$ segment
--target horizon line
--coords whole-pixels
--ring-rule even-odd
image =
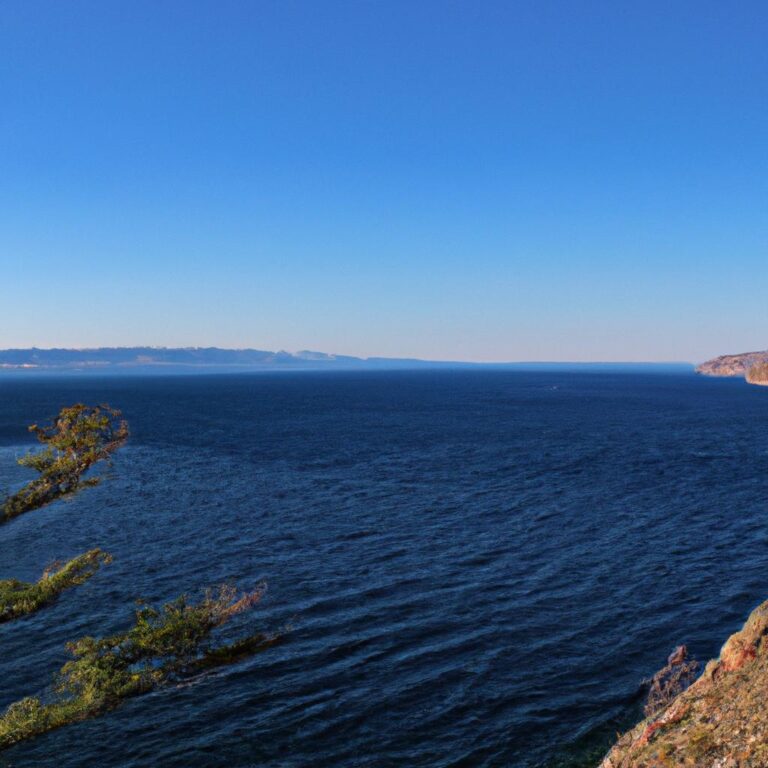
[[[390,361],[447,365],[486,366],[527,365],[698,365],[690,360],[610,360],[544,359],[492,360],[471,360],[371,355],[363,356],[340,353],[327,353],[305,348],[293,351],[283,349],[273,350],[249,346],[239,347],[221,347],[213,345],[196,345],[178,346],[136,344],[130,345],[69,347],[65,346],[53,346],[9,347],[0,349],[0,353],[41,352],[90,352],[151,350],[160,352],[189,351],[255,352],[278,356],[283,355],[294,357],[303,362],[311,363],[355,361],[365,362]],[[304,355],[318,355],[315,360],[298,357]],[[144,365],[163,365],[161,361],[156,362],[146,361]],[[188,365],[204,366],[205,363],[189,363]],[[184,365],[184,363],[175,362],[166,364]],[[7,368],[0,363],[0,369]],[[217,365],[226,365],[218,361]],[[143,364],[137,361],[137,365]]]

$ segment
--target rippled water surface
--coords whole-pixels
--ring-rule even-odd
[[[436,372],[121,378],[0,378],[0,489],[14,486],[29,477],[13,461],[30,443],[24,426],[76,401],[105,401],[124,410],[133,434],[104,484],[0,527],[0,575],[34,580],[46,564],[100,546],[115,555],[114,564],[31,619],[0,626],[0,706],[41,689],[65,659],[64,642],[82,635],[109,633],[127,625],[137,595],[156,601],[230,579],[247,588],[267,579],[270,588],[262,607],[227,631],[293,625],[283,645],[187,686],[168,688],[134,700],[102,718],[69,727],[3,753],[9,765],[42,768],[240,766],[545,766],[597,743],[637,715],[639,683],[661,665],[674,644],[686,641],[698,657],[709,657],[767,593],[768,391],[736,381],[700,379],[691,374]]]

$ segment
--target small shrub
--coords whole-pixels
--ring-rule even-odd
[[[181,679],[207,669],[230,663],[269,647],[278,640],[275,635],[255,634],[230,644],[211,646],[211,633],[234,616],[255,607],[263,592],[262,588],[238,597],[235,587],[224,586],[208,591],[198,603],[191,603],[185,595],[159,609],[140,603],[136,611],[134,625],[126,632],[102,639],[85,637],[66,645],[71,658],[56,675],[49,695],[45,698],[27,697],[11,705],[0,717],[0,750],[67,724],[94,717],[117,707],[124,699],[149,692],[168,682]]]
[[[100,567],[113,561],[111,556],[98,549],[94,549],[69,561],[63,565],[55,563],[44,572],[40,580],[35,583],[28,583],[12,579],[0,580],[0,624],[35,612],[54,601],[64,590],[83,583],[93,576]]]

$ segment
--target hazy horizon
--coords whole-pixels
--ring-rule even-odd
[[[306,346],[290,349],[267,344],[258,345],[226,346],[219,344],[186,344],[182,345],[162,344],[125,343],[119,344],[42,345],[38,344],[1,346],[0,352],[15,350],[30,350],[51,351],[55,350],[92,351],[111,349],[199,350],[214,349],[229,351],[248,351],[252,350],[295,355],[306,354],[319,354],[337,357],[350,357],[363,360],[370,359],[390,359],[405,360],[412,359],[418,361],[498,365],[511,364],[665,364],[695,365],[722,355],[734,355],[762,351],[768,347],[768,343],[753,349],[733,349],[721,350],[705,358],[620,358],[612,359],[575,357],[551,358],[536,357],[509,359],[495,359],[434,357],[400,354],[395,351],[391,354],[341,352],[334,349],[311,349]]]
[[[202,353],[209,352],[214,353],[212,360],[216,359],[215,353],[260,353],[279,357],[284,356],[308,363],[317,362],[369,362],[418,363],[469,366],[594,366],[692,366],[704,361],[674,360],[670,361],[656,360],[640,361],[631,359],[610,361],[606,360],[548,360],[540,359],[499,361],[419,358],[414,357],[365,355],[353,356],[339,354],[332,351],[302,349],[298,350],[271,349],[247,347],[231,348],[216,346],[204,347],[196,344],[184,347],[172,347],[161,345],[127,345],[116,347],[37,347],[0,349],[0,369],[8,367],[6,353],[30,352],[39,353],[99,353],[103,359],[105,353],[136,352],[141,359],[141,354],[146,352],[171,353],[185,352]],[[230,362],[229,365],[251,365],[252,363]],[[200,365],[206,365],[210,362],[200,357]],[[42,365],[49,365],[50,361],[43,361]],[[157,363],[148,361],[146,365],[152,365]],[[144,364],[136,361],[136,365]]]

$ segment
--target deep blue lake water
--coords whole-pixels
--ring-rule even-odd
[[[31,443],[25,427],[76,401],[109,403],[123,409],[133,433],[102,485],[0,527],[0,576],[34,580],[48,563],[99,546],[114,554],[114,564],[30,619],[0,626],[0,706],[41,690],[66,658],[66,640],[118,631],[129,623],[135,597],[158,601],[226,580],[248,588],[266,579],[270,587],[261,607],[227,629],[227,636],[292,624],[282,645],[189,685],[170,687],[128,702],[105,717],[65,728],[3,753],[7,764],[21,768],[319,766],[549,766],[598,742],[638,717],[640,682],[659,668],[674,645],[685,641],[698,657],[708,659],[768,593],[768,391],[739,381],[697,378],[694,374],[479,371],[463,371],[110,378],[0,377],[0,489],[16,486],[29,477],[14,461]]]

